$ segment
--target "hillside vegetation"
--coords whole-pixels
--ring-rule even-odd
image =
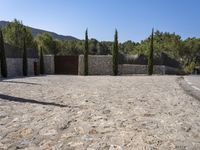
[[[38,35],[38,34],[47,33],[51,35],[54,39],[65,40],[75,40],[78,39],[72,36],[68,36],[60,35],[56,33],[44,30],[31,27],[27,27],[31,32],[34,37]],[[10,23],[11,22],[5,21],[0,21],[0,26],[3,27],[4,27]]]
[[[24,36],[26,36],[27,42],[27,47],[32,47],[40,49],[42,47],[45,54],[64,55],[76,55],[83,54],[85,49],[84,44],[84,40],[79,40],[75,38],[56,38],[54,34],[41,30],[31,30],[34,28],[26,27],[27,31],[28,32],[24,33],[23,32],[24,25],[19,21],[15,19],[14,21],[9,23],[1,22],[3,25],[3,31],[5,42],[11,45],[18,47],[22,47],[22,40]],[[181,36],[174,33],[156,31],[154,34],[154,55],[160,55],[161,53],[165,53],[169,56],[179,61],[183,66],[186,71],[191,72],[195,66],[200,65],[200,38],[189,38],[185,40],[182,39]],[[119,49],[120,53],[131,55],[138,55],[142,54],[147,56],[149,52],[151,40],[151,36],[150,36],[140,42],[135,42],[130,40],[123,43],[119,43]],[[99,41],[93,38],[89,39],[89,55],[105,55],[112,54],[113,42],[107,41]]]

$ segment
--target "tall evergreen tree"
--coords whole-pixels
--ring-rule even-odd
[[[154,59],[153,61],[154,53],[154,29],[152,29],[151,41],[150,46],[150,50],[148,60],[148,75],[152,75],[153,73],[153,69]]]
[[[28,75],[28,64],[27,55],[26,42],[26,38],[24,35],[23,44],[23,75],[26,76]],[[27,32],[25,30],[24,28],[24,32]]]
[[[44,59],[43,52],[43,48],[41,46],[40,53],[40,74],[44,74],[45,73],[44,68]]]
[[[113,60],[113,74],[114,76],[118,75],[118,54],[119,56],[118,48],[119,50],[118,45],[118,32],[119,31],[115,30],[114,42],[113,47],[113,52],[112,56]]]
[[[88,30],[87,28],[85,35],[85,45],[84,58],[84,75],[88,75],[88,58],[89,48],[88,35]]]
[[[6,78],[7,76],[7,67],[6,58],[4,44],[4,40],[1,28],[0,29],[0,58],[1,72],[2,77]]]

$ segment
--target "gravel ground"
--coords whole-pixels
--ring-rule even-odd
[[[21,78],[0,81],[0,149],[39,149],[90,150],[144,150],[142,149],[152,150],[161,149],[196,150],[200,150],[200,102],[184,93],[177,81],[178,77],[174,76],[123,76],[119,77],[105,76],[92,76],[88,77],[78,76],[58,76],[53,76]]]

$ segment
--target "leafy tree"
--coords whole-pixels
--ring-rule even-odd
[[[159,55],[163,52],[169,55],[170,57],[178,59],[179,57],[179,51],[181,51],[182,47],[182,41],[180,36],[175,34],[176,33],[172,33],[156,31],[154,35],[154,53],[155,55]],[[138,42],[135,46],[135,51],[139,54],[143,54],[148,55],[149,49],[149,44],[151,41],[151,37],[148,37],[148,38],[142,41],[138,45]]]
[[[192,73],[194,70],[196,66],[197,65],[193,62],[190,63],[184,67],[184,71],[187,73]]]
[[[109,53],[107,54],[112,54],[113,50],[113,42],[107,41],[105,41],[100,43],[105,44],[106,48],[108,49],[105,51]]]
[[[0,29],[0,59],[1,69],[1,73],[2,77],[6,78],[7,76],[7,68],[6,57],[4,45],[4,40],[1,28]]]
[[[59,51],[58,48],[58,44],[57,40],[54,40],[52,36],[48,33],[42,33],[38,35],[35,37],[35,40],[37,44],[38,48],[41,47],[43,47],[44,53],[47,54],[52,54],[57,55],[58,51]]]
[[[58,50],[59,50],[57,55],[77,55],[84,54],[84,41],[82,40],[60,40],[58,41],[57,42]]]
[[[23,44],[24,42],[23,51],[23,75],[26,76],[28,75],[28,64],[27,55],[26,42],[26,37],[24,37]],[[26,32],[25,29],[24,32]]]
[[[113,61],[113,75],[116,75],[114,76],[118,75],[118,54],[119,56],[118,52],[119,54],[118,49],[118,33],[116,29],[115,32],[114,40],[113,49],[113,55],[112,53],[113,57],[112,55]]]
[[[90,45],[90,54],[94,55],[98,54],[98,51],[97,46],[99,42],[95,39],[92,39],[89,41]]]
[[[111,54],[111,53],[108,46],[105,42],[99,42],[97,46],[98,53],[96,54],[103,55]]]
[[[24,44],[24,37],[26,37],[26,47],[29,48],[43,47],[43,53],[49,54],[60,55],[78,55],[83,54],[104,55],[113,54],[114,47],[115,43],[108,41],[104,41],[100,42],[95,39],[79,40],[57,40],[53,39],[51,35],[47,33],[37,35],[34,39],[31,33],[30,28],[24,26],[21,21],[15,20],[11,22],[6,26],[2,29],[4,37],[5,42],[15,47],[17,47],[23,50]],[[157,56],[164,52],[172,58],[179,60],[183,65],[186,70],[193,70],[186,68],[191,68],[195,65],[200,65],[200,38],[189,38],[183,41],[180,36],[174,33],[156,31],[153,36],[153,41],[154,55]],[[131,41],[127,41],[123,43],[118,43],[117,47],[122,53],[134,55],[138,54],[143,54],[147,56],[149,55],[149,43],[151,43],[152,36],[150,36],[138,43]],[[26,28],[26,32],[24,32],[24,28]],[[88,57],[84,60],[87,61]],[[86,68],[88,70],[87,65]],[[85,50],[88,49],[88,51]]]
[[[167,32],[163,33],[163,32],[156,31],[154,38],[154,43],[156,51],[157,49],[157,54],[163,52],[167,54],[171,57],[174,58],[178,58],[179,56],[179,54],[178,54],[181,48],[181,38],[180,36],[175,34],[176,33],[172,33],[172,34]]]
[[[194,38],[189,38],[184,41],[183,42],[181,51],[179,53],[181,59],[184,66],[185,71],[191,73],[193,69],[196,65],[200,65],[200,39]]]
[[[24,44],[23,41],[25,36],[26,38],[26,43],[27,47],[35,47],[35,45],[31,31],[26,27],[22,24],[23,23],[15,19],[12,23],[11,21],[8,25],[7,24],[3,30],[3,32],[5,36],[4,35],[5,39],[5,42],[15,47],[22,48],[23,48]],[[26,28],[26,32],[24,32],[24,28]]]
[[[183,43],[182,52],[181,50],[180,55],[185,61],[186,66],[187,65],[193,62],[197,62],[198,60],[199,55],[200,57],[200,39],[194,38],[190,38],[186,39]]]
[[[129,40],[130,41],[127,41],[121,44],[121,49],[123,53],[127,54],[131,54],[135,53],[136,48],[135,50],[136,43]]]
[[[154,51],[154,44],[153,46],[154,42],[153,44],[154,40],[154,28],[152,31],[151,40],[150,49],[148,61],[148,75],[152,75],[153,73],[153,65],[154,61],[153,63]]]
[[[76,45],[79,53],[77,54],[84,54],[85,41],[83,40],[79,40],[75,42],[78,43]]]
[[[43,74],[45,73],[44,64],[44,59],[43,52],[43,48],[41,46],[40,51],[40,74],[44,75]]]
[[[85,45],[84,58],[84,75],[88,75],[88,58],[89,48],[88,35],[88,30],[86,30],[85,37]]]
[[[67,41],[68,46],[67,44],[68,48],[67,46],[68,54],[71,55],[77,55],[81,52],[78,51],[80,51],[77,46],[77,42],[74,40],[70,40],[72,41]]]

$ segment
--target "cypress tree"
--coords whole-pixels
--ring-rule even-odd
[[[6,57],[5,52],[4,41],[3,34],[1,28],[0,29],[0,58],[1,72],[2,77],[6,78],[7,76],[7,68]]]
[[[114,76],[118,75],[118,54],[119,56],[118,52],[119,54],[118,49],[118,34],[117,30],[115,30],[114,43],[113,48],[113,52],[112,56],[113,60],[113,74]]]
[[[43,49],[41,47],[40,52],[40,74],[42,74],[43,76],[44,72],[44,62]]]
[[[27,54],[26,43],[26,39],[24,36],[23,47],[23,75],[26,76],[28,75],[28,65]]]
[[[151,41],[150,46],[150,50],[148,60],[148,75],[152,75],[153,73],[153,69],[154,59],[153,61],[154,53],[154,29],[152,29]]]
[[[87,28],[85,35],[85,45],[84,58],[84,75],[88,75],[88,57],[89,49],[88,36],[88,30]]]

